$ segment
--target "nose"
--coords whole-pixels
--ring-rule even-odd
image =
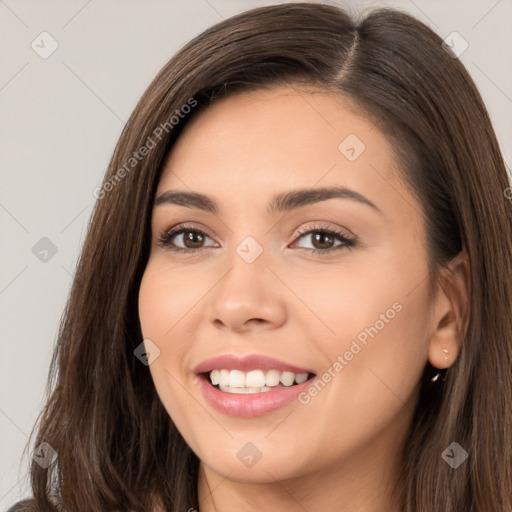
[[[273,329],[282,325],[286,319],[286,289],[267,266],[269,259],[265,252],[251,262],[234,251],[228,263],[229,268],[208,296],[207,317],[217,328],[240,333],[252,330]]]

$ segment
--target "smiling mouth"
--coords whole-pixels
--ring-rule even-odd
[[[200,374],[209,382],[211,386],[223,392],[237,394],[253,394],[265,392],[285,387],[292,387],[305,382],[315,377],[314,373],[297,373],[286,371],[281,371],[276,369],[266,370],[254,370],[246,372],[241,370],[216,369]]]

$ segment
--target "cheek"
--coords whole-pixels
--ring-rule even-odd
[[[144,338],[157,339],[164,329],[164,324],[163,317],[160,313],[162,302],[165,297],[162,289],[158,286],[158,282],[153,276],[149,264],[143,275],[140,286],[138,300],[138,305],[139,317],[142,333]]]
[[[198,304],[205,291],[206,284],[201,285],[201,280],[188,273],[170,270],[155,258],[155,261],[150,260],[143,275],[140,287],[138,304],[141,327],[144,337],[152,339],[159,347],[162,352],[172,349],[178,352],[186,340],[186,324],[190,324],[190,317],[194,315],[194,309]]]
[[[339,337],[336,343],[324,344],[323,348],[331,362],[317,378],[323,383],[316,386],[311,396],[304,397],[304,411],[302,415],[303,427],[315,431],[317,418],[325,417],[331,447],[344,447],[348,450],[370,443],[385,431],[405,432],[410,422],[417,390],[417,385],[427,358],[418,312],[413,301],[401,300],[401,307],[392,308],[376,307],[377,311],[384,313],[388,323],[369,313],[371,309],[367,308],[367,319],[362,328],[352,323],[349,313],[343,316],[345,327],[358,332],[355,336]],[[382,306],[389,306],[388,301],[384,301]],[[344,328],[341,322],[338,327]]]
[[[291,322],[299,321],[308,332],[308,337],[312,343],[317,340],[332,352],[349,349],[350,341],[357,338],[361,341],[376,339],[387,339],[386,347],[396,346],[398,354],[402,353],[400,345],[410,346],[410,332],[400,336],[392,336],[393,327],[399,325],[421,332],[425,325],[425,311],[427,298],[421,282],[424,278],[421,268],[413,269],[398,269],[395,264],[387,266],[346,264],[338,267],[333,266],[315,269],[314,273],[297,272],[287,275],[284,268],[280,273],[284,281],[292,283],[295,297],[290,297],[290,304],[296,304],[296,318],[290,318]]]
[[[139,317],[143,339],[150,339],[160,349],[160,356],[149,366],[156,385],[162,383],[178,390],[180,382],[191,377],[191,351],[195,347],[198,336],[197,331],[204,321],[203,306],[208,292],[218,279],[217,273],[207,269],[201,272],[195,269],[185,271],[179,268],[172,268],[167,260],[156,255],[149,260],[141,281],[138,299]]]
[[[139,291],[138,304],[141,329],[144,339],[149,339],[156,344],[160,351],[159,356],[148,366],[158,395],[165,408],[175,423],[181,424],[181,405],[187,398],[183,388],[183,378],[181,366],[186,354],[186,347],[187,341],[180,329],[180,321],[190,309],[187,290],[180,282],[178,273],[173,273],[172,278],[160,266],[150,259],[143,275]]]
[[[149,339],[157,346],[160,351],[159,357],[154,360],[149,367],[157,390],[160,394],[162,390],[169,387],[174,389],[182,379],[178,377],[181,371],[180,365],[183,361],[187,343],[186,333],[181,330],[183,319],[190,308],[189,288],[183,287],[179,280],[178,273],[173,273],[172,280],[168,272],[163,272],[159,266],[150,260],[143,275],[140,287],[138,301],[140,326],[144,339]],[[169,396],[175,395],[173,391]]]
[[[356,435],[355,428],[371,432],[377,423],[383,425],[406,407],[407,401],[415,397],[417,385],[427,360],[428,338],[428,324],[426,312],[428,306],[427,271],[421,258],[414,260],[398,255],[372,262],[375,264],[334,271],[316,272],[314,282],[311,277],[298,282],[297,291],[307,298],[307,304],[322,321],[323,336],[318,336],[319,322],[315,320],[315,329],[309,331],[311,340],[316,340],[317,347],[326,357],[327,362],[315,397],[311,397],[312,417],[324,414],[327,409],[332,416],[338,419],[340,428],[336,435],[349,437]],[[350,417],[355,421],[344,421]]]

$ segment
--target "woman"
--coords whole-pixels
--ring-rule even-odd
[[[54,385],[39,423],[31,472],[33,500],[18,505],[34,510],[201,510],[319,510],[428,512],[435,511],[510,511],[512,506],[511,410],[512,396],[512,207],[505,190],[510,186],[498,144],[482,100],[467,72],[438,36],[420,22],[396,10],[376,10],[357,22],[337,7],[303,3],[256,8],[219,23],[192,40],[161,71],[139,101],[118,142],[98,198],[71,291],[52,364]]]

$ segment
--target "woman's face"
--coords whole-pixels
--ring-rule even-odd
[[[158,186],[152,221],[152,248],[139,293],[140,323],[151,362],[149,367],[159,397],[181,434],[209,471],[239,482],[263,482],[292,478],[335,468],[369,467],[395,455],[410,423],[420,377],[427,360],[433,325],[428,312],[428,273],[421,208],[400,179],[393,154],[382,133],[369,121],[355,114],[341,98],[330,94],[278,86],[271,90],[239,93],[214,102],[187,125],[170,154]],[[177,226],[178,234],[165,235]]]

